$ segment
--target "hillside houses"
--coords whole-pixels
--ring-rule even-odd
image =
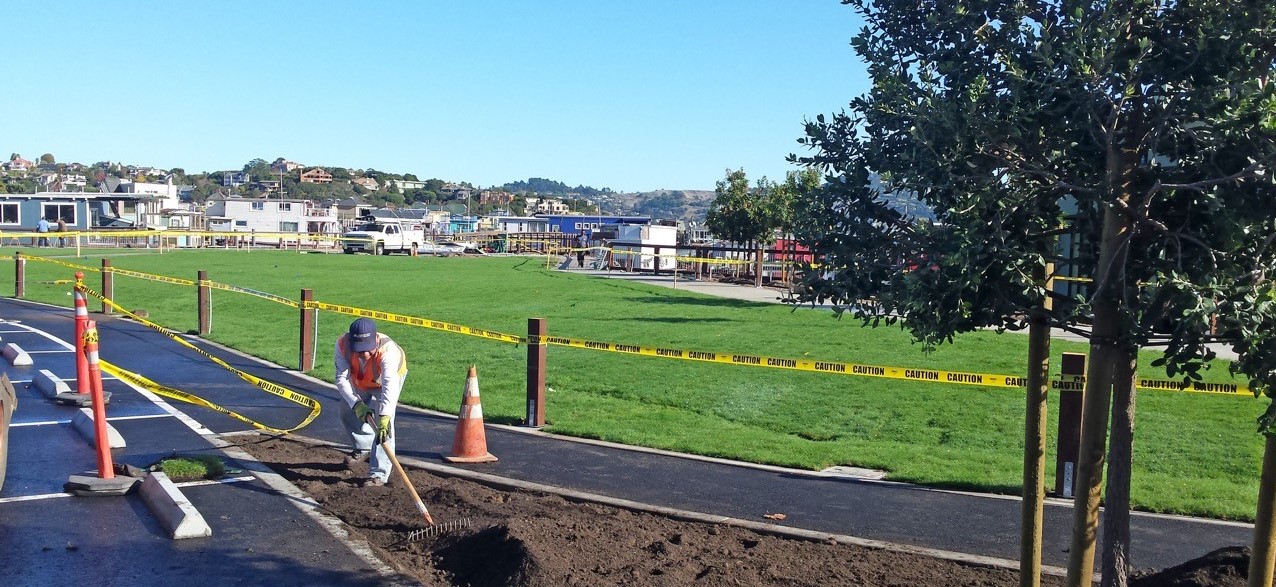
[[[308,170],[303,170],[299,172],[299,183],[316,183],[325,184],[333,182],[333,175],[320,167],[316,167]]]

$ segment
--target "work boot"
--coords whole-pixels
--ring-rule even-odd
[[[368,477],[361,482],[361,487],[367,488],[368,487],[381,487],[386,485],[386,481],[378,477]]]
[[[343,458],[344,462],[347,467],[351,467],[357,463],[366,462],[369,457],[369,451],[355,449],[348,452]]]

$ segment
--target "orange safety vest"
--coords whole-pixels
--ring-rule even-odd
[[[368,361],[366,367],[362,366],[357,354],[349,350],[348,334],[342,336],[339,340],[339,346],[350,367],[350,377],[353,387],[362,390],[375,390],[381,388],[381,369],[380,365],[382,353],[388,346],[395,343],[387,336],[378,333],[378,344]],[[407,373],[407,366],[405,353],[400,349],[400,363],[397,374],[401,377]]]

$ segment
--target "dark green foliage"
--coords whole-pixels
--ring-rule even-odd
[[[804,300],[842,303],[866,321],[903,314],[913,335],[930,346],[979,327],[1021,328],[1024,314],[1048,295],[1039,277],[1049,262],[1096,278],[1085,299],[1054,299],[1056,325],[1088,320],[1096,291],[1116,302],[1124,345],[1166,344],[1165,365],[1171,373],[1195,379],[1211,342],[1211,316],[1217,315],[1218,332],[1242,354],[1235,368],[1253,379],[1253,388],[1267,390],[1276,382],[1276,311],[1270,277],[1276,269],[1276,182],[1276,88],[1272,83],[1276,45],[1276,5],[1265,3],[1166,2],[1136,1],[1075,4],[1025,1],[845,1],[864,15],[867,26],[851,43],[874,77],[871,92],[852,101],[847,111],[809,121],[803,140],[812,153],[792,159],[826,174],[826,188],[800,203],[799,231],[821,255],[824,265],[806,275]],[[1095,267],[1105,211],[1113,206],[1133,229],[1117,245],[1129,256],[1111,267]],[[935,212],[934,224],[906,219],[883,202],[881,192],[910,193]],[[1081,244],[1075,258],[1064,258],[1055,245],[1060,233],[1074,234]]]

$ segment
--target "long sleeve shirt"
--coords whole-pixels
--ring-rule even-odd
[[[383,346],[380,356],[380,388],[371,393],[378,401],[378,416],[387,416],[395,413],[403,382],[399,371],[405,360],[402,349],[395,342],[391,341]],[[348,407],[353,407],[355,403],[361,399],[352,382],[351,364],[340,346],[341,337],[334,345],[334,369],[336,386]],[[356,353],[353,360],[362,361]]]

